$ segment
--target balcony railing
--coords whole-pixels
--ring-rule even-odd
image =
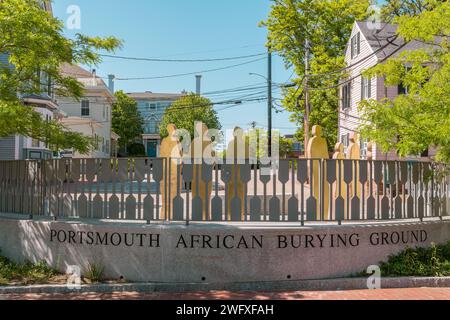
[[[0,161],[0,212],[21,214],[32,217],[39,216],[74,219],[95,219],[117,221],[138,221],[144,223],[155,221],[242,222],[289,222],[303,224],[311,222],[380,221],[410,219],[422,219],[448,216],[450,205],[449,187],[450,183],[449,166],[435,163],[383,161],[299,159],[283,159],[274,164],[262,165],[248,162],[225,164],[188,164],[180,159],[139,158],[135,159],[72,159],[25,161]]]

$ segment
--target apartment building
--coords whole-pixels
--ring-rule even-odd
[[[114,102],[114,96],[101,78],[96,75],[96,70],[88,71],[77,65],[64,64],[61,71],[63,75],[75,78],[84,85],[84,93],[82,98],[78,102],[76,99],[65,97],[57,97],[57,101],[60,108],[66,115],[60,120],[64,126],[73,131],[81,133],[92,138],[95,142],[95,148],[88,154],[73,153],[73,157],[80,158],[108,158],[115,155],[118,136],[111,130],[112,114],[112,106]]]

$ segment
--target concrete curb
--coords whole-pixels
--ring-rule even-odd
[[[220,291],[321,291],[354,290],[367,289],[367,278],[340,278],[338,279],[308,280],[269,282],[223,283],[145,283],[83,285],[80,290],[69,289],[66,285],[40,285],[30,286],[0,287],[0,294],[56,294],[79,293],[98,293],[131,292],[149,293],[156,292],[172,292],[176,293],[191,292]],[[396,278],[382,278],[381,283],[381,288],[408,288],[431,287],[450,287],[450,277],[400,277]]]

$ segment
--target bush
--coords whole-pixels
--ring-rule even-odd
[[[132,143],[134,144],[130,144],[127,148],[129,157],[145,157],[146,155],[145,151],[145,147],[143,144],[137,143]]]
[[[443,245],[437,245],[433,244],[428,248],[408,248],[396,255],[393,255],[389,257],[387,262],[381,262],[380,267],[382,276],[426,276],[435,277],[450,276],[450,242]]]
[[[35,263],[31,263],[29,260],[22,264],[15,263],[4,257],[0,255],[0,285],[7,285],[13,283],[19,283],[27,285],[30,284],[42,284],[47,283],[50,279],[58,274],[56,271],[46,264],[47,263],[42,261]]]
[[[100,282],[104,280],[104,268],[101,264],[95,263],[90,263],[87,268],[85,273],[85,277],[91,281],[92,283],[96,283]]]

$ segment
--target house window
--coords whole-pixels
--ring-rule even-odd
[[[408,94],[409,93],[408,86],[406,86],[402,83],[401,82],[398,86],[398,95],[404,94]],[[405,67],[405,73],[408,73],[411,69],[411,67]]]
[[[46,88],[48,96],[51,97],[53,97],[53,89],[52,80],[50,76],[51,75],[47,75],[47,88]]]
[[[408,94],[408,87],[403,85],[404,84],[399,84],[398,87],[398,95],[407,94]]]
[[[346,150],[347,149],[349,145],[349,141],[350,135],[349,133],[346,134],[341,136],[341,142],[344,146]]]
[[[158,125],[156,120],[154,119],[150,119],[148,123],[148,133],[151,134],[157,134],[158,132]]]
[[[351,58],[353,59],[360,54],[360,32],[359,32],[351,38]]]
[[[422,152],[420,156],[423,157],[429,157],[429,149],[427,148],[426,150]]]
[[[41,152],[34,151],[30,151],[29,154],[29,159],[42,159],[42,155]]]
[[[350,108],[351,94],[351,82],[347,83],[342,87],[342,109],[345,110],[349,108]]]
[[[39,140],[38,140],[34,138],[32,138],[32,142],[31,144],[32,148],[38,148],[40,147],[40,143]]]
[[[371,78],[361,77],[361,100],[363,100],[371,98]]]
[[[89,100],[82,100],[81,103],[81,116],[90,116],[90,104]]]
[[[361,158],[362,159],[367,159],[368,142],[368,140],[366,139],[361,139],[360,142]]]

